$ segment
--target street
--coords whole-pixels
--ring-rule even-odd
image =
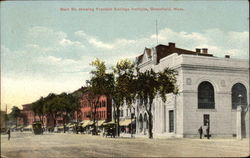
[[[155,138],[151,140],[147,138],[140,137],[132,138],[127,137],[119,138],[106,138],[99,136],[84,135],[80,134],[56,133],[46,133],[43,135],[35,135],[30,132],[12,132],[10,141],[9,142],[6,135],[1,135],[1,157],[16,157],[20,158],[35,157],[155,157],[226,157],[230,156],[235,157],[244,157],[249,155],[249,139],[238,140],[236,139],[211,139],[209,140],[205,139],[173,138]]]

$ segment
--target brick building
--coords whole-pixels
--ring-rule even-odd
[[[35,116],[34,112],[32,110],[32,104],[26,104],[22,105],[23,109],[21,111],[21,117],[18,118],[18,125],[24,126],[33,125],[31,124],[35,121],[40,121],[39,117],[37,116]],[[53,126],[54,124],[53,119],[51,117],[47,116],[45,118],[44,116],[43,124],[46,126]],[[57,122],[60,122],[60,118],[58,118]]]
[[[27,125],[31,125],[34,121],[35,119],[39,119],[38,118],[34,116],[34,112],[32,111],[31,104],[26,104],[21,106],[24,108],[21,110],[21,117],[18,118],[18,125],[27,126]]]
[[[95,110],[94,104],[90,105],[90,102],[95,102],[96,97],[93,97],[88,91],[81,96],[80,103],[82,107],[81,108],[81,114],[80,119],[84,121],[85,120],[94,120],[94,118],[100,122],[109,121],[111,121],[111,117],[112,113],[111,109],[112,105],[112,102],[110,98],[106,96],[102,95],[99,99],[98,103],[96,107],[96,113],[94,116]],[[92,98],[94,99],[91,99]]]

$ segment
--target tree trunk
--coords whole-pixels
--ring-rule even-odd
[[[56,119],[54,117],[54,127],[56,127]]]
[[[56,116],[52,114],[52,116],[54,123],[54,129],[56,126]]]
[[[66,118],[66,115],[61,116],[63,117],[63,128],[64,134],[66,132],[65,129],[65,124],[66,120],[65,122]]]
[[[152,101],[150,101],[149,104],[149,109],[147,110],[146,108],[146,110],[148,114],[149,120],[148,119],[148,124],[149,126],[148,125],[149,138],[152,139],[153,139],[153,134],[152,130],[153,128],[152,113],[151,111],[152,107]]]
[[[117,113],[115,105],[114,106],[113,110],[114,109],[113,113],[114,115],[114,122],[116,126],[116,130],[115,136],[119,135],[118,134],[118,130],[117,129],[118,129],[117,122]]]
[[[43,128],[43,119],[42,115],[39,115],[39,119],[42,125]]]
[[[99,96],[98,99],[95,103],[94,106],[93,122],[94,124],[93,123],[94,127],[94,128],[92,132],[93,135],[97,135],[97,131],[96,122],[96,116],[97,106],[99,102]]]
[[[44,131],[45,129],[45,114],[43,114],[42,117],[42,124]]]
[[[117,114],[116,118],[117,116],[117,127],[118,133],[117,134],[119,138],[120,136],[120,123],[119,125],[120,117],[120,111],[119,106],[115,107],[118,108],[116,110]]]
[[[148,133],[149,131],[149,138],[152,139],[153,138],[153,134],[152,130],[153,128],[152,115],[151,111],[148,112],[149,116],[149,126],[148,131],[149,129]]]

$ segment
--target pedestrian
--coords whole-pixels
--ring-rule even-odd
[[[203,130],[201,125],[200,128],[198,130],[200,137],[201,140],[202,138]]]
[[[208,139],[210,139],[210,127],[208,126],[206,130],[207,138]]]
[[[10,140],[11,134],[11,132],[9,128],[7,131],[8,136],[8,140]]]

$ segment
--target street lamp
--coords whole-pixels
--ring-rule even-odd
[[[243,96],[240,94],[238,95],[239,99],[239,106],[241,106],[241,101]]]

